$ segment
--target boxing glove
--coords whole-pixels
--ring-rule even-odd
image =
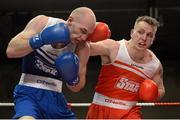
[[[141,84],[139,91],[139,95],[140,99],[146,102],[151,102],[156,100],[158,96],[158,87],[156,83],[152,80],[148,79],[144,80]]]
[[[37,35],[30,38],[29,43],[32,49],[36,49],[46,44],[48,44],[61,43],[66,44],[70,42],[70,35],[69,30],[66,24],[64,23],[58,23],[54,25],[46,28],[39,33]]]
[[[96,26],[92,34],[89,35],[87,39],[92,42],[95,42],[104,40],[110,38],[111,34],[111,32],[107,24],[102,22],[98,22],[96,25]]]
[[[79,79],[78,75],[79,69],[79,60],[77,56],[78,55],[73,54],[75,53],[69,52],[64,52],[58,56],[55,60],[55,65],[58,72],[62,75],[62,79],[69,85],[74,86],[79,83]]]

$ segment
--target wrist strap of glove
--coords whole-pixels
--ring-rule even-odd
[[[37,35],[32,37],[29,39],[29,43],[32,49],[34,50],[42,46],[43,46],[42,39],[41,41],[41,37],[38,33]]]
[[[78,76],[73,82],[68,82],[67,84],[71,86],[76,86],[79,82],[80,81]]]

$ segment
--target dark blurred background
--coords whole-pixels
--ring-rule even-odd
[[[5,53],[6,48],[8,43],[11,39],[13,37],[23,29],[30,19],[31,19],[37,15],[42,14],[60,18],[67,19],[68,15],[73,9],[81,6],[85,6],[89,7],[94,10],[97,17],[97,21],[106,22],[109,26],[111,30],[113,39],[118,40],[123,39],[121,38],[129,39],[130,30],[133,26],[135,20],[138,16],[143,15],[149,15],[159,20],[161,24],[156,37],[156,40],[151,48],[157,56],[161,61],[164,68],[164,83],[166,90],[166,94],[161,101],[166,102],[175,102],[180,101],[180,79],[179,72],[178,68],[180,68],[179,60],[180,56],[180,49],[179,45],[180,37],[179,38],[180,32],[180,0],[35,0],[1,0],[0,3],[0,102],[13,102],[12,97],[13,90],[15,86],[19,81],[20,76],[21,72],[21,58],[17,59],[8,59]],[[73,93],[64,86],[64,93],[69,102],[79,102],[88,103],[92,101],[94,90],[96,84],[99,71],[101,66],[101,62],[99,57],[91,57],[88,64],[87,83],[85,87],[81,92],[77,93]],[[156,107],[143,107],[143,118],[152,119],[169,119],[180,118],[180,106],[158,106]],[[0,119],[11,118],[14,113],[13,107],[4,107],[0,106]],[[78,118],[85,118],[87,107],[75,107],[71,109],[76,113]]]

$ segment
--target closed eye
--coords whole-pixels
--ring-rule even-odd
[[[81,32],[84,34],[88,34],[88,33],[87,29],[83,28],[81,28]]]

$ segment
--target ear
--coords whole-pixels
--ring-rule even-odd
[[[151,42],[151,46],[155,40],[155,36],[154,38]]]
[[[132,38],[132,36],[133,32],[134,34],[134,29],[131,29],[131,34],[130,34]]]
[[[152,45],[154,41],[153,39],[150,44]]]
[[[72,16],[69,16],[68,20],[67,18],[67,24],[71,25],[72,21],[73,21],[73,17]]]

